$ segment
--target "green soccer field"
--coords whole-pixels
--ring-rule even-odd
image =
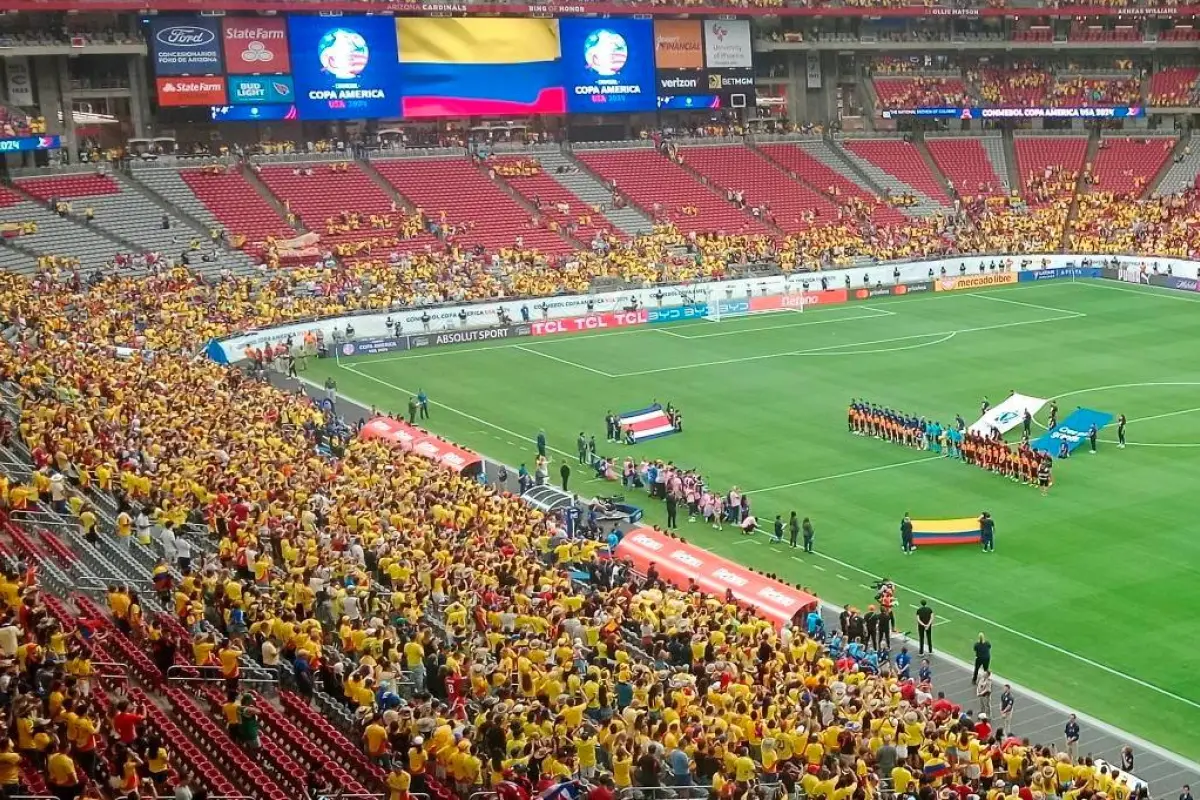
[[[873,577],[886,575],[899,583],[899,628],[912,630],[912,604],[927,597],[939,615],[935,646],[964,658],[981,630],[993,641],[993,668],[1013,680],[1186,756],[1200,759],[1200,679],[1196,675],[1200,549],[1194,516],[1200,461],[1200,305],[1189,295],[1110,283],[1053,281],[975,293],[932,294],[753,317],[397,354],[313,365],[305,377],[319,382],[332,373],[343,396],[403,414],[409,394],[422,388],[431,396],[431,429],[498,460],[533,465],[533,437],[544,427],[556,460],[576,461],[575,440],[581,430],[603,440],[603,415],[670,401],[684,411],[686,432],[629,448],[601,445],[601,453],[659,458],[701,468],[714,488],[741,487],[763,524],[793,510],[813,519],[817,532],[815,557],[683,520],[680,533],[703,547],[810,588],[829,602],[867,604]],[[984,395],[997,404],[1011,391],[1058,399],[1063,419],[1077,404],[1129,417],[1127,449],[1115,449],[1115,424],[1104,432],[1098,455],[1082,450],[1057,468],[1050,497],[976,468],[846,432],[846,404],[854,396],[951,423],[956,413],[974,422]],[[976,515],[986,509],[997,519],[997,552],[986,556],[973,546],[922,549],[909,558],[899,552],[899,517],[940,518]],[[617,493],[621,487],[595,481],[579,466],[572,488],[586,494]],[[661,507],[647,500],[648,521],[662,522]]]

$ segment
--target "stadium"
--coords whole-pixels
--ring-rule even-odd
[[[524,3],[355,0],[0,0],[0,606],[1,800],[351,800],[879,800],[1188,800],[1200,773],[1196,539],[1191,534],[1199,443],[1200,161],[1191,130],[1200,112],[1200,7],[1121,0],[634,0]]]

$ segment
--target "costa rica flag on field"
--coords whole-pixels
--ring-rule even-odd
[[[677,432],[669,416],[660,404],[655,404],[649,407],[634,411],[626,412],[619,415],[619,424],[622,435],[631,430],[634,442],[640,442],[673,434]]]

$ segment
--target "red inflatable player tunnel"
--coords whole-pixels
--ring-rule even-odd
[[[645,573],[653,563],[662,578],[684,590],[693,581],[704,591],[722,598],[729,590],[739,603],[751,609],[780,628],[789,621],[803,622],[803,616],[818,606],[818,598],[778,581],[770,579],[700,548],[681,541],[652,528],[643,527],[627,531],[616,548],[615,557],[630,560],[638,572]]]
[[[476,475],[482,469],[483,463],[479,455],[440,438],[422,429],[399,420],[384,416],[379,416],[368,421],[358,435],[365,440],[380,439],[398,444],[402,449],[421,455],[465,475]]]

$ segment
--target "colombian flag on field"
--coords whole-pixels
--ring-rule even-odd
[[[626,430],[632,429],[634,442],[638,442],[669,435],[677,432],[669,417],[660,404],[656,404],[636,411],[626,412],[619,415],[619,422],[623,438]]]
[[[914,544],[921,545],[979,544],[981,540],[981,522],[977,517],[940,520],[912,520]]]
[[[403,18],[397,21],[403,117],[422,118],[445,116],[550,114],[566,113],[566,95],[561,72],[561,49],[556,19],[471,17],[465,18]]]

